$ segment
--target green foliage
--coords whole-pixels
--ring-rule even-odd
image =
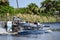
[[[54,1],[50,0],[46,0],[41,3],[43,5],[40,7],[45,7],[46,9],[45,8],[43,13],[48,13],[46,14],[54,15],[52,14],[56,11],[60,11],[60,0],[52,0]]]
[[[13,8],[9,6],[4,6],[0,5],[0,13],[9,13],[7,12],[12,13],[14,12],[14,8]]]
[[[13,13],[14,12],[14,8],[9,6],[9,4],[6,0],[5,2],[1,1],[0,2],[0,14],[5,14],[9,12],[9,13]]]
[[[21,8],[17,9],[18,8],[14,9],[14,14],[22,13],[23,15],[26,11],[26,8]]]
[[[41,3],[42,6],[40,8],[34,3],[29,4],[27,7],[23,8],[18,8],[20,9],[14,8],[9,6],[8,2],[4,2],[6,3],[0,1],[0,14],[4,13],[4,14],[9,12],[11,14],[15,14],[19,13],[26,14],[31,14],[42,15],[46,16],[47,15],[54,15],[52,14],[56,11],[60,11],[60,0],[56,1],[56,0],[51,1],[53,0],[46,0]]]
[[[31,14],[39,14],[40,12],[40,8],[34,3],[29,4],[26,8],[26,13]]]
[[[22,8],[18,9],[20,13],[25,13],[26,12],[26,8]]]

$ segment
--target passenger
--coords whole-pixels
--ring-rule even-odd
[[[43,25],[39,23],[39,20],[38,23],[39,28],[43,29]]]
[[[39,26],[38,22],[34,22],[35,25],[37,25],[37,30],[39,30]]]
[[[18,24],[14,23],[13,22],[12,32],[18,32],[19,30],[20,29]]]
[[[28,23],[33,23],[30,21],[28,21]]]
[[[35,22],[33,23],[37,25],[37,22]]]
[[[5,23],[5,28],[7,32],[7,23]]]
[[[26,23],[29,23],[27,20]]]

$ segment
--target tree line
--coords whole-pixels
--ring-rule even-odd
[[[10,4],[8,2],[4,2],[0,1],[0,14],[6,14],[8,11],[10,14],[14,14],[12,13],[17,14],[19,13],[24,14],[30,14],[43,15],[54,15],[55,10],[56,11],[59,11],[60,13],[60,0],[46,0],[42,2],[41,3],[41,7],[39,7],[34,3],[29,4],[27,7],[16,9],[18,8],[14,8],[8,5]]]

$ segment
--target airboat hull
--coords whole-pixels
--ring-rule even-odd
[[[43,30],[26,30],[22,32],[19,32],[17,33],[23,35],[28,34],[38,34],[49,33],[49,31]]]

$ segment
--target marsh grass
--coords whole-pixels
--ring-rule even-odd
[[[17,14],[16,16],[20,17],[24,20],[27,21],[36,22],[34,21],[41,22],[56,22],[56,18],[53,16],[42,16],[38,15],[26,14]]]
[[[36,22],[34,21],[39,22],[56,22],[56,17],[52,16],[46,16],[38,15],[28,14],[24,14],[18,13],[20,14],[11,15],[8,17],[5,15],[1,17],[0,15],[0,20],[4,20],[5,21],[9,20],[13,20],[13,16],[16,16],[22,18],[23,21],[27,21]]]

